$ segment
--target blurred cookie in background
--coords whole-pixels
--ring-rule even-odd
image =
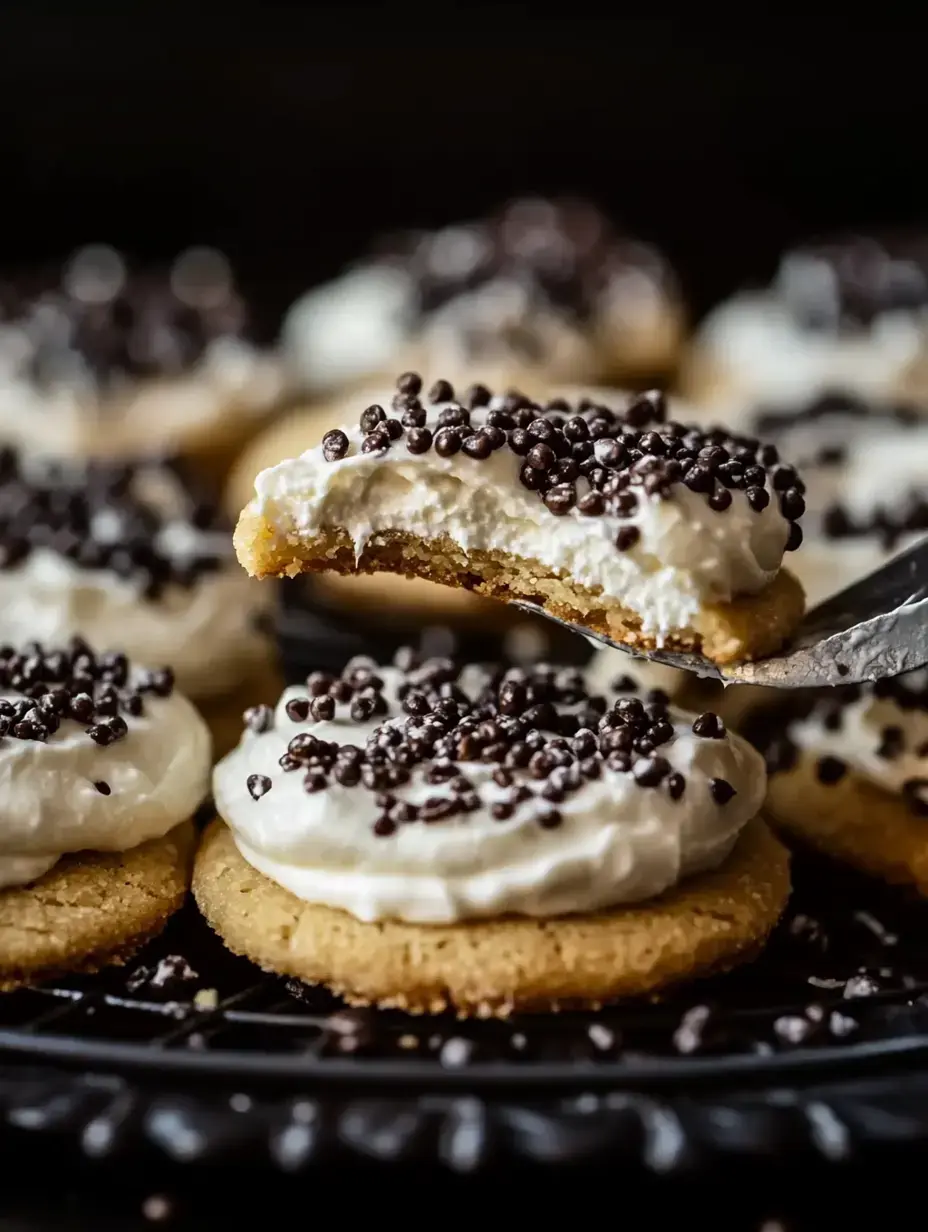
[[[28,643],[62,644],[75,635],[85,638],[102,651],[118,647],[143,667],[170,663],[178,686],[204,713],[221,748],[226,724],[233,743],[240,731],[243,693],[251,705],[257,692],[273,696],[278,686],[272,641],[265,627],[272,596],[240,570],[233,552],[230,525],[181,466],[150,461],[130,462],[42,461],[8,448],[0,453],[0,642],[22,647]]]
[[[284,350],[295,378],[308,394],[323,394],[371,380],[391,380],[403,369],[439,374],[455,383],[483,382],[499,389],[513,385],[532,395],[534,386],[568,382],[595,383],[656,381],[675,369],[686,319],[679,287],[667,260],[654,248],[622,233],[594,206],[582,200],[514,200],[486,219],[388,238],[334,281],[311,290],[293,306],[284,325]]]
[[[917,407],[901,402],[826,394],[797,408],[767,409],[752,416],[752,430],[775,443],[783,459],[796,467],[804,484],[804,543],[791,559],[791,569],[803,585],[810,609],[869,574],[928,533],[928,420]],[[756,708],[782,702],[782,691],[748,686],[730,686],[718,704],[728,723],[739,724]]]
[[[878,238],[852,235],[799,247],[783,255],[772,283],[764,289],[740,291],[709,314],[695,335],[681,369],[680,389],[685,397],[712,408],[724,406],[732,419],[759,402],[797,404],[828,390],[879,398],[928,397],[928,238],[927,232]]]
[[[230,263],[219,251],[190,248],[166,268],[134,268],[123,254],[103,244],[77,250],[62,267],[0,281],[0,440],[27,452],[73,458],[184,455],[210,476],[219,476],[285,393],[284,373],[268,336],[262,336],[235,283]]]

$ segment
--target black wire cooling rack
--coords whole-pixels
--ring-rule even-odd
[[[792,906],[763,957],[751,965],[657,1002],[586,1012],[476,1022],[349,1009],[324,992],[267,975],[228,953],[189,906],[130,967],[0,996],[0,1124],[12,1136],[66,1136],[92,1159],[152,1149],[186,1165],[242,1158],[291,1171],[337,1157],[395,1162],[429,1160],[466,1172],[505,1158],[567,1164],[621,1156],[661,1175],[691,1166],[695,1158],[804,1152],[833,1161],[888,1139],[928,1140],[928,992],[927,905],[800,856]]]

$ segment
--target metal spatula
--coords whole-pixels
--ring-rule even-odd
[[[809,611],[787,650],[757,662],[720,667],[698,654],[639,651],[575,625],[557,620],[535,604],[518,602],[521,609],[544,616],[584,636],[634,655],[727,682],[782,688],[808,688],[860,682],[894,676],[928,664],[928,537],[863,579]]]

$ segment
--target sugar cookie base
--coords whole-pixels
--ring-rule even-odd
[[[262,968],[332,989],[351,1003],[429,1014],[454,1008],[461,1016],[505,1016],[515,1010],[539,1011],[596,1006],[615,999],[650,994],[672,984],[728,968],[754,955],[762,946],[786,905],[790,890],[788,853],[760,819],[751,822],[722,868],[697,877],[645,904],[598,913],[546,920],[515,918],[438,926],[415,925],[396,922],[362,923],[343,911],[305,903],[252,868],[241,855],[226,825],[216,821],[207,829],[195,862],[193,888],[196,901],[208,922],[233,952],[249,957]]]
[[[182,906],[189,884],[194,841],[192,826],[188,821],[162,839],[153,840],[125,853],[82,853],[62,859],[50,871],[29,886],[0,890],[0,992],[39,982],[66,973],[96,971],[107,965],[122,965],[163,928],[172,914]]]

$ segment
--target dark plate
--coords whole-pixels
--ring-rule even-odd
[[[343,1009],[330,995],[266,975],[225,951],[190,906],[134,967],[0,997],[0,1122],[13,1137],[65,1136],[95,1159],[152,1152],[189,1165],[237,1159],[291,1171],[326,1159],[429,1163],[469,1172],[505,1159],[538,1164],[582,1164],[608,1157],[663,1175],[719,1156],[845,1159],[860,1147],[928,1139],[928,905],[802,855],[796,860],[794,901],[765,953],[754,964],[648,1004],[631,1004],[596,1012],[470,1022]]]

